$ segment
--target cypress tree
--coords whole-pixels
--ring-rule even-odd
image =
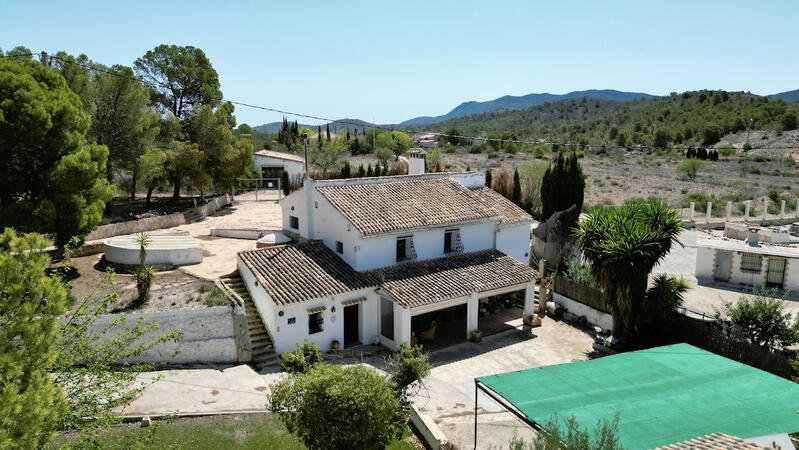
[[[373,170],[371,165],[369,162],[366,172],[366,177],[372,177],[373,175]]]
[[[350,165],[349,160],[345,160],[340,173],[341,178],[351,178],[351,169]]]
[[[321,130],[321,126],[318,126],[318,131],[317,135],[318,139],[318,147],[321,151],[322,145],[322,139]]]
[[[366,176],[366,172],[364,168],[363,164],[360,164],[358,170],[358,177],[360,178],[364,178],[362,177]]]
[[[375,166],[374,172],[374,176],[377,177],[382,176],[382,169],[379,161],[378,161]]]
[[[351,138],[349,130],[347,130],[346,135],[346,141],[349,142]]]
[[[330,142],[331,138],[330,130],[329,126],[329,122],[327,125],[326,123],[326,138],[327,142]]]
[[[492,186],[492,172],[490,168],[487,168],[485,174],[485,186],[491,188]]]
[[[519,175],[518,168],[514,169],[513,181],[513,185],[512,196],[511,200],[518,206],[521,206],[522,200],[521,188]]]
[[[280,182],[282,191],[284,195],[289,195],[291,192],[291,185],[290,181],[289,174],[287,171],[283,170],[281,174]]]
[[[576,205],[575,211],[562,219],[564,225],[561,229],[563,233],[568,233],[576,224],[583,206],[585,183],[584,176],[575,151],[566,158],[559,152],[557,159],[548,167],[543,176],[541,187],[542,216],[547,219],[556,212],[568,209],[571,205]]]

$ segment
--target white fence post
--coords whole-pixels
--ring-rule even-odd
[[[707,204],[706,215],[706,222],[710,222],[712,210],[712,202],[708,202]]]
[[[744,221],[747,222],[749,221],[750,210],[751,204],[751,200],[747,200],[745,203]]]
[[[768,207],[767,199],[765,197],[762,202],[763,204],[763,214],[762,219],[765,223],[767,217]]]
[[[689,221],[694,221],[694,214],[695,202],[690,202],[689,219]]]
[[[780,212],[780,217],[782,220],[785,216],[785,210],[786,204],[785,200],[783,200],[781,201]]]
[[[725,218],[726,221],[729,221],[731,217],[732,202],[731,201],[727,201],[726,203]]]

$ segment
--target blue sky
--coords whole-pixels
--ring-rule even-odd
[[[6,50],[22,44],[34,51],[84,53],[103,64],[129,64],[160,43],[198,46],[206,52],[219,74],[224,95],[227,99],[334,118],[348,117],[390,123],[421,115],[442,115],[461,102],[537,92],[563,93],[575,90],[603,88],[659,94],[704,88],[751,91],[760,95],[799,89],[799,4],[796,0],[742,1],[579,1],[567,2],[505,1],[350,2],[98,1],[63,2],[0,0],[0,48]],[[236,112],[239,122],[257,124],[280,120],[280,115],[238,107]]]

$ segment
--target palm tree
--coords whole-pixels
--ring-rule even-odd
[[[576,233],[577,245],[586,260],[590,262],[594,279],[602,289],[613,314],[613,335],[618,338],[629,339],[631,344],[635,344],[638,333],[638,319],[645,302],[649,275],[653,268],[670,250],[683,225],[676,212],[659,199],[651,198],[647,200],[633,200],[617,208],[595,208],[580,223]]]

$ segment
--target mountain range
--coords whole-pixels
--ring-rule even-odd
[[[468,101],[460,104],[446,114],[437,116],[420,116],[400,122],[398,126],[413,126],[434,124],[445,121],[500,110],[521,110],[544,104],[564,100],[584,97],[594,99],[618,102],[627,102],[644,98],[654,98],[658,96],[646,93],[620,91],[608,89],[592,89],[590,90],[575,91],[564,94],[535,93],[519,96],[506,95],[489,101]],[[369,122],[357,119],[340,119],[330,123],[331,132],[336,132],[340,130],[367,129],[374,125]],[[790,103],[799,102],[799,89],[770,95],[768,97],[781,99]],[[253,127],[264,133],[278,133],[282,122],[273,122]],[[300,128],[304,126],[314,129],[318,125],[311,125],[299,124]],[[384,127],[391,127],[393,124],[383,124]]]

